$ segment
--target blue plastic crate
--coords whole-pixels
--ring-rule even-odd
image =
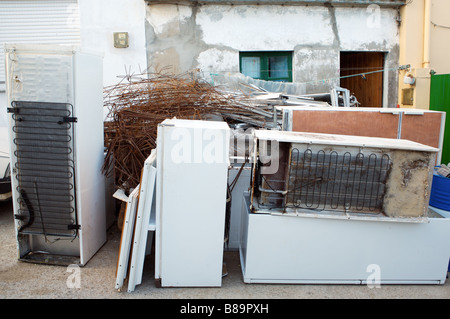
[[[433,175],[433,178],[429,204],[432,206],[443,210],[450,211],[450,178],[444,177],[439,175],[435,172]]]

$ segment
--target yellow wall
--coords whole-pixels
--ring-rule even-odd
[[[435,70],[439,74],[450,74],[450,61],[449,57],[450,47],[450,0],[433,0],[431,7],[431,45],[430,56],[431,68]]]
[[[402,20],[400,28],[400,55],[399,64],[404,65],[408,64],[412,66],[409,70],[399,71],[399,97],[398,102],[401,107],[407,107],[423,109],[429,109],[430,89],[430,72],[434,71],[438,74],[450,74],[450,60],[448,56],[450,49],[450,0],[412,0],[400,9]],[[412,89],[413,93],[413,98],[412,105],[403,104],[403,89]],[[415,78],[415,85],[404,84],[404,77],[409,74]]]

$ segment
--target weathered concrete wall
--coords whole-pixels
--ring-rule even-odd
[[[205,75],[239,72],[239,51],[293,51],[293,82],[303,83],[305,91],[309,93],[324,92],[339,84],[340,51],[377,51],[386,52],[386,68],[395,68],[398,64],[398,41],[397,10],[385,8],[347,7],[259,5],[197,5],[167,4],[147,4],[146,24],[148,65],[155,70],[170,66],[174,72],[181,72],[196,68],[201,69]],[[395,107],[397,102],[397,71],[393,70],[385,74],[384,106]]]
[[[81,48],[88,52],[94,52],[103,55],[103,80],[105,86],[114,85],[118,83],[127,73],[139,73],[147,68],[146,44],[145,11],[145,2],[141,0],[130,0],[126,1],[118,0],[98,0],[94,1],[82,0],[78,0],[80,12],[81,40]],[[125,48],[114,48],[113,32],[128,32],[129,38],[129,47]]]

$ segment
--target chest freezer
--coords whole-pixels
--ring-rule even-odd
[[[254,132],[256,149],[253,153],[253,169],[251,197],[255,210],[263,208],[288,212],[298,209],[308,209],[313,212],[326,211],[400,217],[421,218],[426,216],[430,193],[434,165],[438,149],[408,140],[341,135],[262,130]]]
[[[450,222],[449,215],[435,213],[425,223],[403,222],[396,220],[355,217],[350,219],[337,216],[289,215],[277,214],[269,211],[254,213],[250,210],[250,198],[248,192],[244,197],[242,208],[240,258],[243,277],[245,283],[322,284],[445,284],[450,256]]]
[[[445,282],[450,254],[450,221],[447,216],[437,213],[430,214],[428,205],[434,164],[438,149],[406,140],[295,132],[265,131],[254,131],[256,147],[253,156],[252,186],[249,193],[244,195],[241,217],[240,257],[244,281],[250,283],[302,283],[365,284],[377,279],[379,283],[412,284],[441,284]]]

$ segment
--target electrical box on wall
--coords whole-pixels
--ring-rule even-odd
[[[414,105],[414,88],[405,88],[407,89],[402,89],[402,104],[407,105]]]
[[[119,48],[126,48],[129,46],[128,33],[129,32],[114,32],[114,47]]]

